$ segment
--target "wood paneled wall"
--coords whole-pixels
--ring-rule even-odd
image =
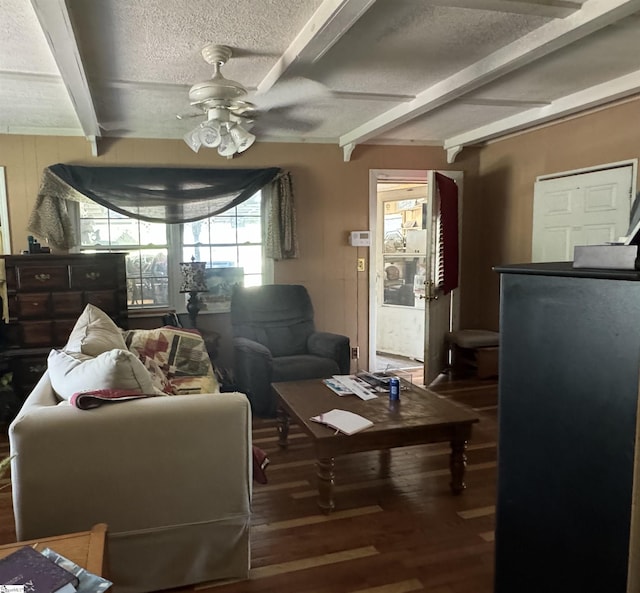
[[[349,335],[353,346],[359,346],[361,355],[358,365],[363,368],[368,365],[368,273],[356,273],[357,257],[368,257],[368,248],[353,248],[348,245],[348,231],[369,228],[369,169],[453,169],[465,171],[464,203],[465,221],[462,234],[473,232],[473,221],[479,213],[474,203],[474,180],[478,175],[477,150],[465,150],[454,165],[447,165],[445,152],[441,148],[420,146],[357,146],[350,162],[344,163],[341,149],[332,144],[300,144],[258,143],[240,157],[229,160],[220,158],[215,152],[204,149],[195,154],[180,140],[145,140],[131,139],[103,140],[100,157],[91,157],[89,143],[81,138],[34,136],[0,135],[0,166],[5,166],[13,253],[18,253],[26,247],[27,222],[35,201],[43,168],[56,163],[129,166],[238,167],[243,168],[276,166],[291,171],[297,207],[300,259],[275,263],[275,279],[276,283],[299,283],[308,286],[315,308],[317,324],[320,329]],[[198,324],[223,333],[222,350],[228,349],[229,315],[200,315]],[[469,294],[474,293],[475,263],[462,242],[462,288],[469,284]],[[463,321],[465,301],[462,297]]]
[[[297,206],[301,258],[275,263],[275,281],[279,283],[301,283],[308,287],[315,305],[318,328],[347,334],[362,354],[358,366],[368,366],[368,273],[356,273],[356,258],[369,256],[368,249],[348,246],[348,232],[369,227],[369,169],[457,169],[465,172],[461,260],[461,327],[482,327],[498,330],[499,284],[493,265],[530,261],[534,182],[537,176],[605,164],[640,157],[640,97],[591,113],[494,142],[479,148],[465,148],[452,166],[447,164],[445,152],[437,147],[411,146],[357,146],[349,163],[343,162],[341,149],[332,144],[298,144],[258,143],[239,158],[224,161],[213,151],[192,152],[179,140],[103,140],[101,157],[92,158],[89,145],[83,138],[0,135],[0,165],[5,167],[13,251],[17,253],[26,246],[26,224],[36,197],[43,168],[59,162],[81,164],[216,167],[279,167],[291,171]],[[222,351],[228,350],[229,319],[226,315],[201,316],[203,325],[222,333]]]

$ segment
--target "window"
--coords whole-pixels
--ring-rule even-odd
[[[192,256],[198,261],[206,261],[209,267],[240,267],[244,269],[244,286],[254,286],[263,284],[262,246],[261,194],[257,193],[253,197],[234,208],[211,218],[183,225],[182,253],[183,261],[190,261]]]
[[[95,203],[80,204],[78,210],[78,224],[81,239],[80,252],[113,251],[127,252],[126,264],[128,291],[128,304],[130,308],[148,308],[173,306],[180,310],[184,308],[185,296],[179,293],[180,274],[177,264],[182,261],[205,261],[208,268],[242,268],[244,272],[244,286],[262,285],[265,281],[265,271],[262,240],[261,193],[257,192],[252,198],[225,212],[207,219],[178,225],[145,222],[119,214]]]

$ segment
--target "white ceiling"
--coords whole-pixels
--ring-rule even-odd
[[[213,70],[199,52],[209,42],[230,45],[234,54],[221,73],[250,89],[248,99],[265,104],[280,90],[299,99],[290,107],[262,112],[253,130],[259,141],[330,142],[342,147],[346,159],[360,143],[431,144],[447,147],[451,161],[462,147],[640,93],[640,0],[65,0],[0,0],[0,133],[86,136],[97,147],[101,137],[180,138],[194,126],[194,120],[178,120],[175,115],[193,112],[188,97],[189,86],[211,77]],[[285,81],[292,77],[303,77],[323,83],[332,93],[306,101]]]

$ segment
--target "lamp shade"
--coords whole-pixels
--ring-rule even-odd
[[[237,148],[237,152],[241,153],[248,149],[255,141],[256,137],[252,134],[239,125],[236,125],[230,129],[230,134],[235,143]]]
[[[183,138],[185,142],[193,151],[197,153],[201,147],[202,143],[199,137],[199,128],[195,128],[185,134]]]
[[[182,277],[182,283],[180,287],[180,293],[195,292],[209,292],[205,280],[204,275],[206,262],[199,262],[193,261],[191,262],[181,262],[180,266]]]
[[[237,152],[237,148],[234,141],[228,131],[228,129],[221,128],[220,133],[221,137],[221,141],[218,147],[218,152],[220,156],[224,156],[229,157]]]
[[[220,145],[221,139],[218,122],[213,121],[208,121],[202,124],[201,124],[198,135],[203,146],[210,148],[215,148]]]

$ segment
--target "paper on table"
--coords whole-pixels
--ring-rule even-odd
[[[367,400],[377,398],[377,395],[371,391],[369,385],[365,382],[355,377],[355,375],[334,375],[332,380],[338,381],[344,387],[362,399]]]
[[[335,393],[340,396],[351,395],[353,392],[346,387],[340,382],[334,379],[323,379],[323,383],[328,387]]]
[[[345,434],[350,435],[373,426],[373,422],[357,414],[344,410],[334,409],[330,411],[311,418],[312,421],[320,423],[335,429]]]

